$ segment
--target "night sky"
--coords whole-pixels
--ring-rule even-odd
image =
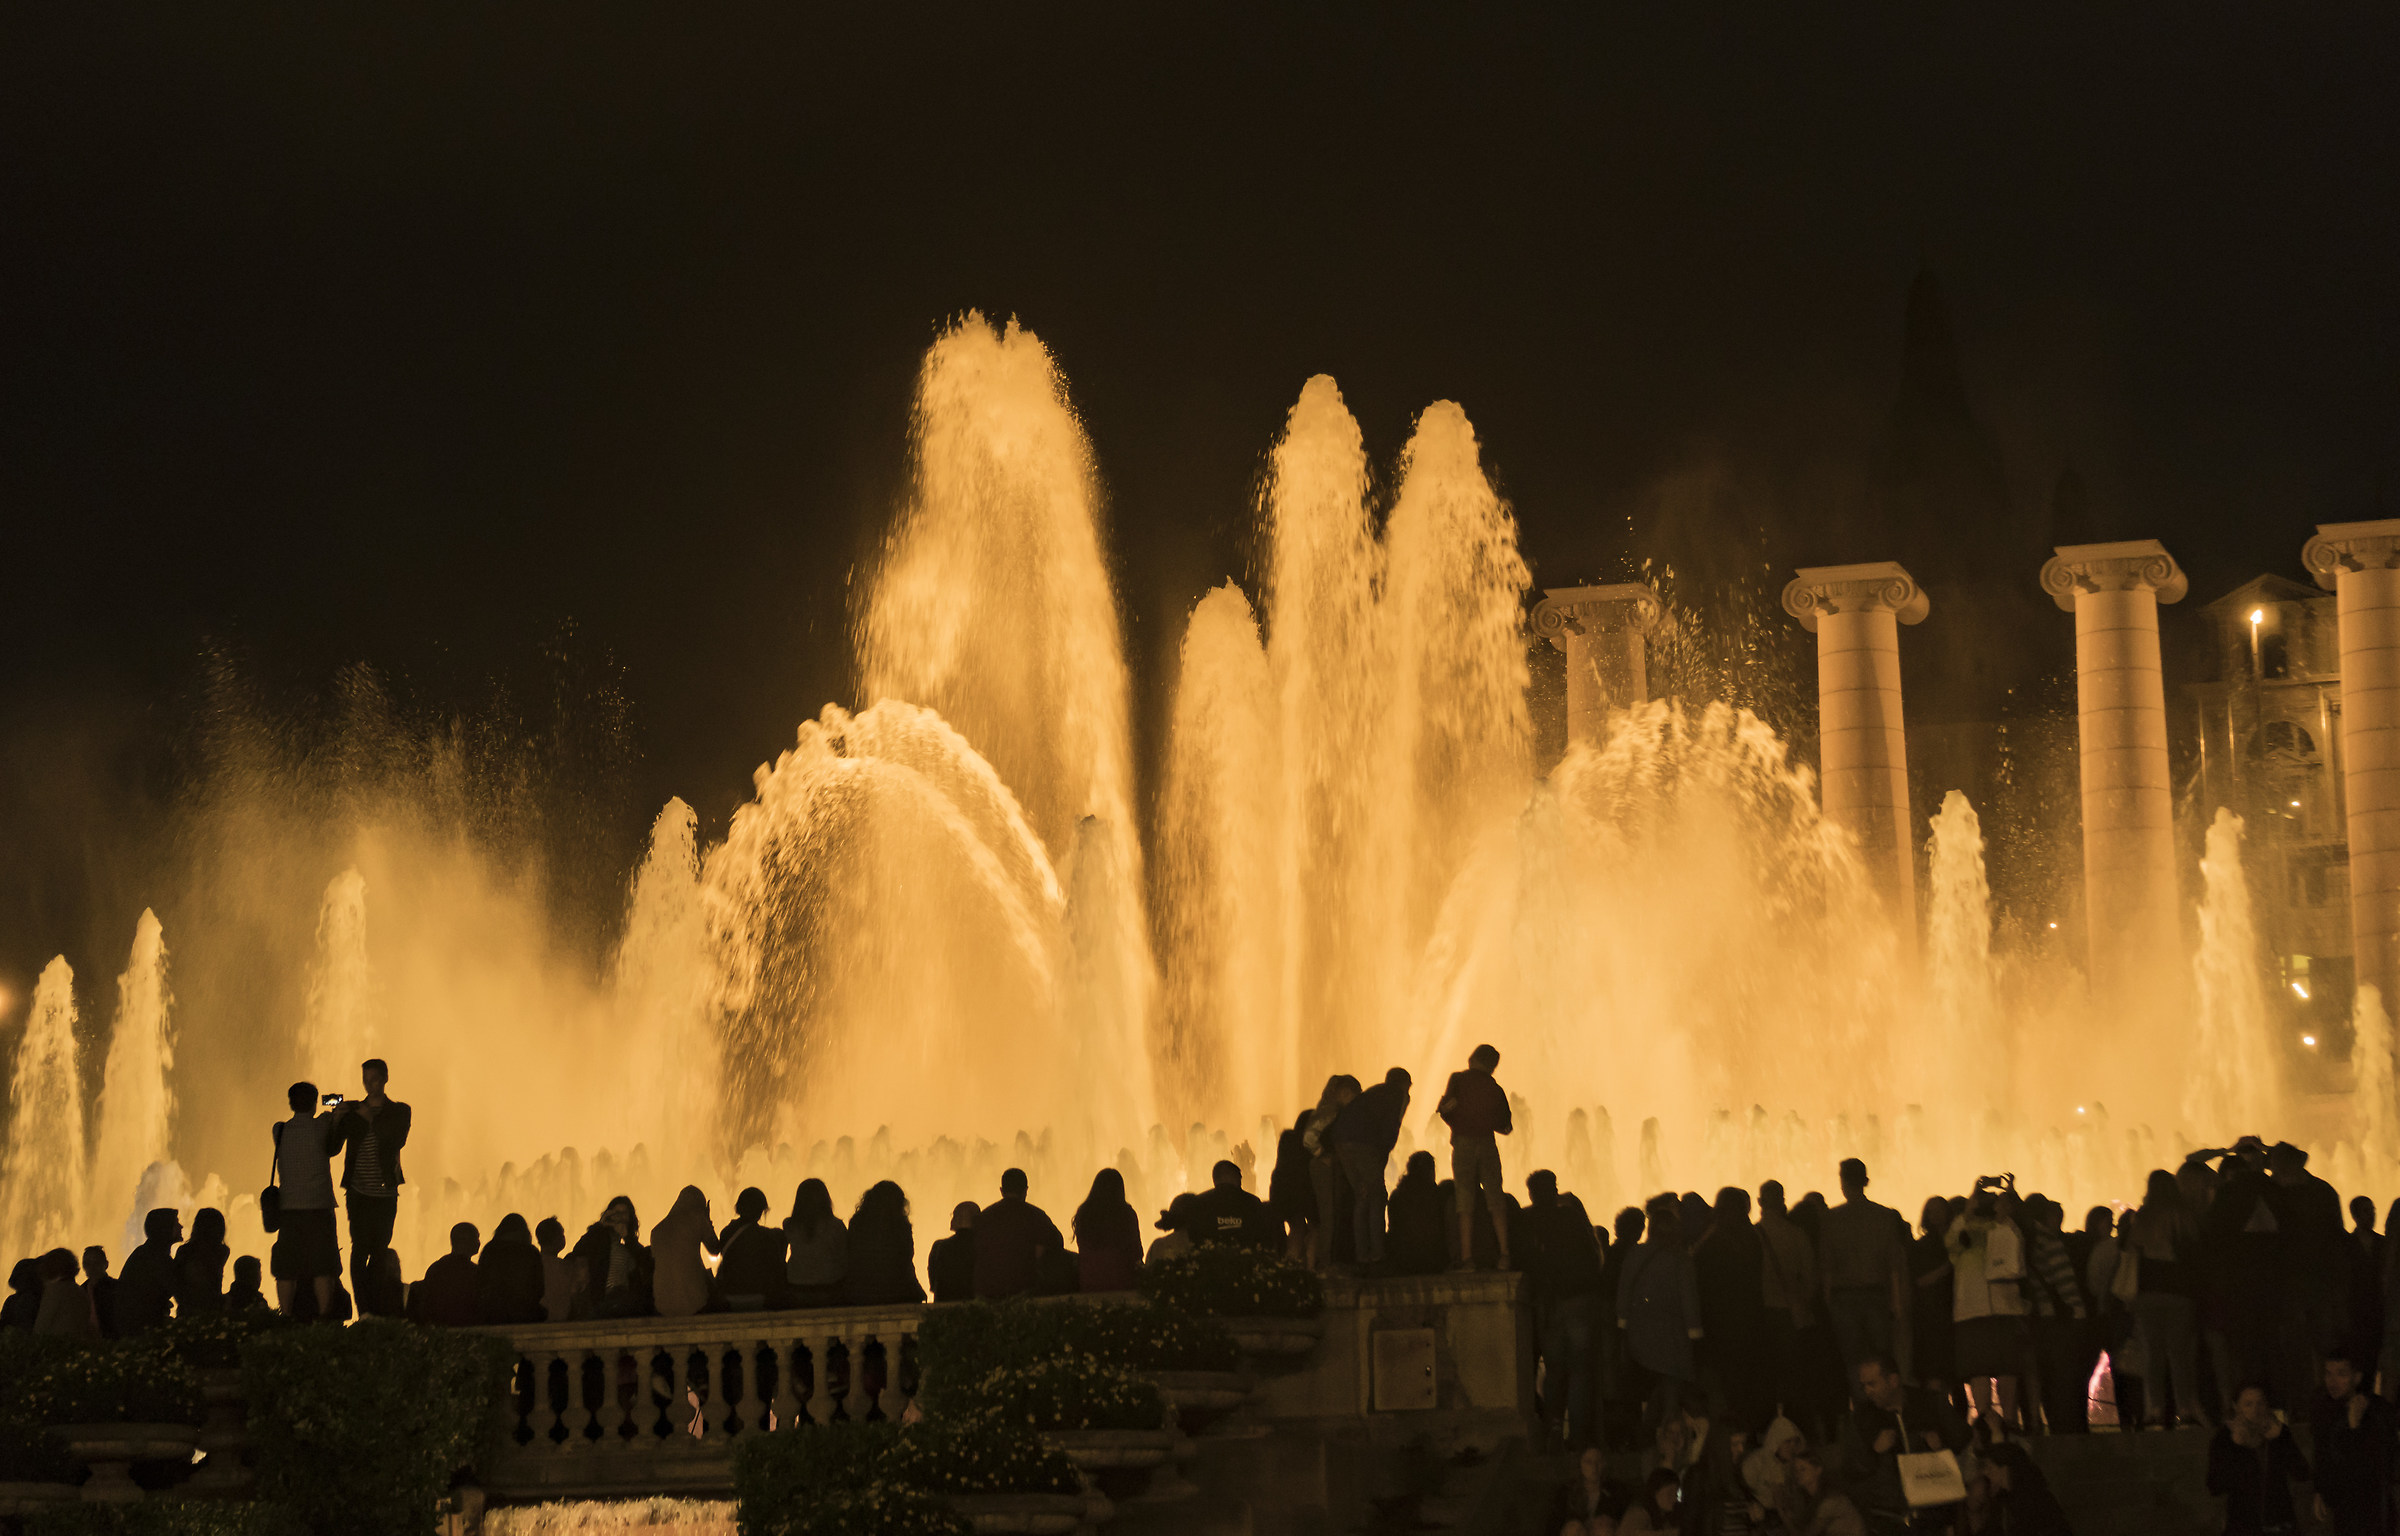
[[[1333,372],[1386,463],[1426,402],[1460,400],[1518,514],[1537,585],[1615,577],[1644,552],[1732,551],[1756,565],[1873,556],[1824,546],[1893,416],[1909,284],[1930,270],[1948,306],[1969,406],[1999,453],[2012,506],[2043,507],[2072,466],[2102,535],[2163,538],[2193,576],[2193,607],[2264,568],[2291,574],[2314,523],[2400,513],[2400,11],[2373,5],[1090,6],[1086,7],[15,7],[0,22],[0,504],[9,538],[0,695],[0,982],[62,948],[110,975],[143,899],[136,848],[168,800],[204,651],[217,647],[278,695],[303,700],[359,661],[429,708],[473,708],[559,647],[623,680],[638,748],[623,839],[671,792],[717,827],[801,718],[850,695],[849,585],[904,489],[907,400],[918,355],[944,319],[970,308],[1022,318],[1058,355],[1097,448],[1147,731],[1190,603],[1218,579],[1246,576],[1259,462],[1307,375]]]

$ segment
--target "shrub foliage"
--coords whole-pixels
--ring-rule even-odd
[[[1204,1244],[1186,1254],[1146,1266],[1137,1284],[1144,1295],[1167,1306],[1200,1316],[1240,1318],[1249,1317],[1303,1318],[1316,1316],[1323,1308],[1323,1284],[1313,1272],[1275,1253],[1229,1244]]]

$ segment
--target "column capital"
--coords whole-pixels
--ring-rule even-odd
[[[2180,600],[2189,589],[2185,575],[2160,541],[2147,539],[2055,547],[2054,557],[2043,565],[2039,583],[2062,611],[2074,612],[2079,594],[2090,592],[2150,590],[2162,604]]]
[[[1908,572],[1896,562],[1885,561],[1800,569],[1782,593],[1782,606],[1810,632],[1816,632],[1820,615],[1885,610],[1894,612],[1899,622],[1913,625],[1923,620],[1929,612],[1929,598]]]
[[[1569,636],[1627,629],[1646,635],[1656,627],[1664,610],[1654,590],[1645,583],[1624,583],[1548,590],[1531,617],[1534,630],[1563,652]]]
[[[2322,589],[2337,590],[2339,572],[2400,567],[2400,519],[2377,520],[2319,525],[2317,534],[2304,545],[2301,560]]]

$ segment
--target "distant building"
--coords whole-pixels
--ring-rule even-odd
[[[2336,599],[2332,594],[2276,575],[2262,575],[2200,609],[2214,635],[2218,681],[2189,686],[2198,717],[2197,805],[2203,823],[2224,805],[2245,819],[2246,856],[2259,935],[2271,954],[2283,1003],[2302,1026],[2330,1044],[2345,1042],[2354,981],[2344,783],[2341,759],[2341,657]]]

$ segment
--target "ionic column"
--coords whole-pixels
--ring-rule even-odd
[[[1532,618],[1536,629],[1566,656],[1568,743],[1599,745],[1609,710],[1647,702],[1646,638],[1660,617],[1661,605],[1653,590],[1642,583],[1630,583],[1565,589],[1547,589]]]
[[[1904,951],[1914,953],[1916,922],[1910,819],[1897,625],[1921,623],[1929,611],[1929,598],[1903,568],[1893,561],[1801,569],[1783,592],[1784,608],[1819,638],[1821,795],[1824,814],[1855,837],[1871,878],[1883,898]]]
[[[2341,752],[2346,794],[2351,924],[2356,982],[2378,986],[2388,1009],[2400,983],[2400,519],[2322,525],[2301,556],[2318,583],[2336,593],[2341,653]]]
[[[2178,601],[2187,591],[2186,578],[2160,542],[2140,540],[2060,547],[2042,569],[2040,582],[2060,608],[2075,614],[2079,713],[2079,753],[2090,977],[2094,995],[2106,1007],[2152,1009],[2169,1005],[2183,990],[2167,729],[2157,621],[2158,603]]]

